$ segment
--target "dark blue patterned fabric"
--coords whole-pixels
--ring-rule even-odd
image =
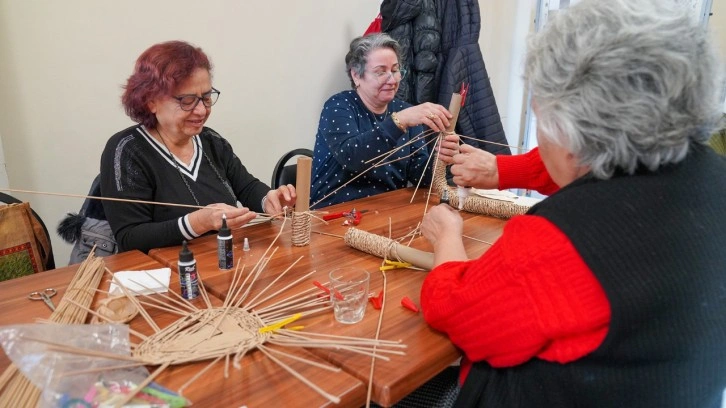
[[[407,145],[410,140],[423,132],[423,126],[412,127],[403,133],[393,122],[390,113],[399,111],[412,106],[407,103],[397,99],[390,101],[387,112],[377,115],[368,110],[355,91],[349,90],[332,96],[325,104],[321,114],[314,150],[311,191],[311,200],[312,208],[319,208],[406,187],[409,182],[415,185],[424,173],[429,177],[424,177],[425,186],[430,182],[430,171],[425,170],[429,152],[423,140]],[[384,161],[383,165],[376,166],[382,159],[378,157],[397,148],[399,149]],[[335,190],[351,180],[354,180],[332,195]]]

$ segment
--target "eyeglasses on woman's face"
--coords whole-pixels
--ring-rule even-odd
[[[203,94],[201,97],[193,94],[185,95],[173,96],[172,98],[176,99],[179,103],[181,109],[185,111],[193,111],[201,100],[204,106],[208,108],[214,105],[217,101],[221,92],[218,90],[212,87],[212,90],[208,92]]]
[[[365,71],[370,73],[377,81],[381,85],[382,85],[389,81],[390,78],[393,78],[396,82],[400,82],[404,78],[406,74],[406,70],[402,68],[394,68],[390,71],[383,69],[378,69],[371,71]]]

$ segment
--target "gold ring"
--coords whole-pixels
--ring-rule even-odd
[[[436,115],[432,113],[430,113],[427,115],[427,119],[428,118],[432,120],[437,117],[436,116]]]

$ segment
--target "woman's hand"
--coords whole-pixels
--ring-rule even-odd
[[[421,231],[424,237],[433,244],[435,248],[440,244],[444,243],[452,239],[457,240],[461,240],[463,229],[463,219],[457,211],[448,205],[438,205],[433,207],[424,215],[421,226]]]
[[[459,139],[460,141],[459,135],[454,133],[450,134],[446,134],[442,140],[441,145],[437,148],[439,153],[439,159],[448,165],[453,164],[453,156],[459,153]]]
[[[297,196],[295,188],[292,184],[288,184],[279,187],[278,189],[269,191],[266,197],[264,210],[267,214],[275,216],[281,214],[284,206],[291,207],[295,205]]]
[[[460,186],[466,186],[484,189],[498,189],[499,183],[499,177],[496,156],[490,153],[472,146],[464,144],[459,147],[459,154],[451,155],[451,171],[454,183]]]
[[[424,237],[431,242],[434,248],[434,266],[437,266],[445,262],[457,260],[467,260],[467,256],[464,247],[462,239],[463,229],[463,220],[458,212],[445,203],[431,208],[428,213],[424,215],[421,226],[421,231]]]
[[[197,234],[203,234],[210,231],[218,231],[222,224],[222,215],[225,215],[227,220],[227,226],[231,229],[239,228],[255,218],[257,214],[245,207],[234,207],[227,204],[218,203],[209,205],[202,209],[197,210],[189,214],[189,218],[191,226]]]
[[[398,119],[402,125],[408,128],[416,125],[423,124],[435,131],[440,132],[446,130],[450,123],[449,119],[454,117],[447,109],[440,105],[427,102],[422,104],[405,109],[395,113]]]

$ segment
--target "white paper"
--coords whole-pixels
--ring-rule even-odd
[[[507,190],[487,189],[478,189],[472,188],[473,194],[486,198],[510,202],[523,206],[530,207],[541,201],[541,199],[532,197],[519,196],[512,192]]]
[[[487,198],[499,200],[503,201],[514,202],[518,197],[517,195],[507,190],[489,189],[480,189],[472,188],[472,192],[477,195]]]
[[[121,271],[114,273],[114,281],[118,281],[132,293],[137,294],[143,294],[164,293],[168,292],[171,273],[171,269],[167,267],[153,270],[131,271]],[[112,294],[124,294],[115,282],[112,282],[109,291]]]

